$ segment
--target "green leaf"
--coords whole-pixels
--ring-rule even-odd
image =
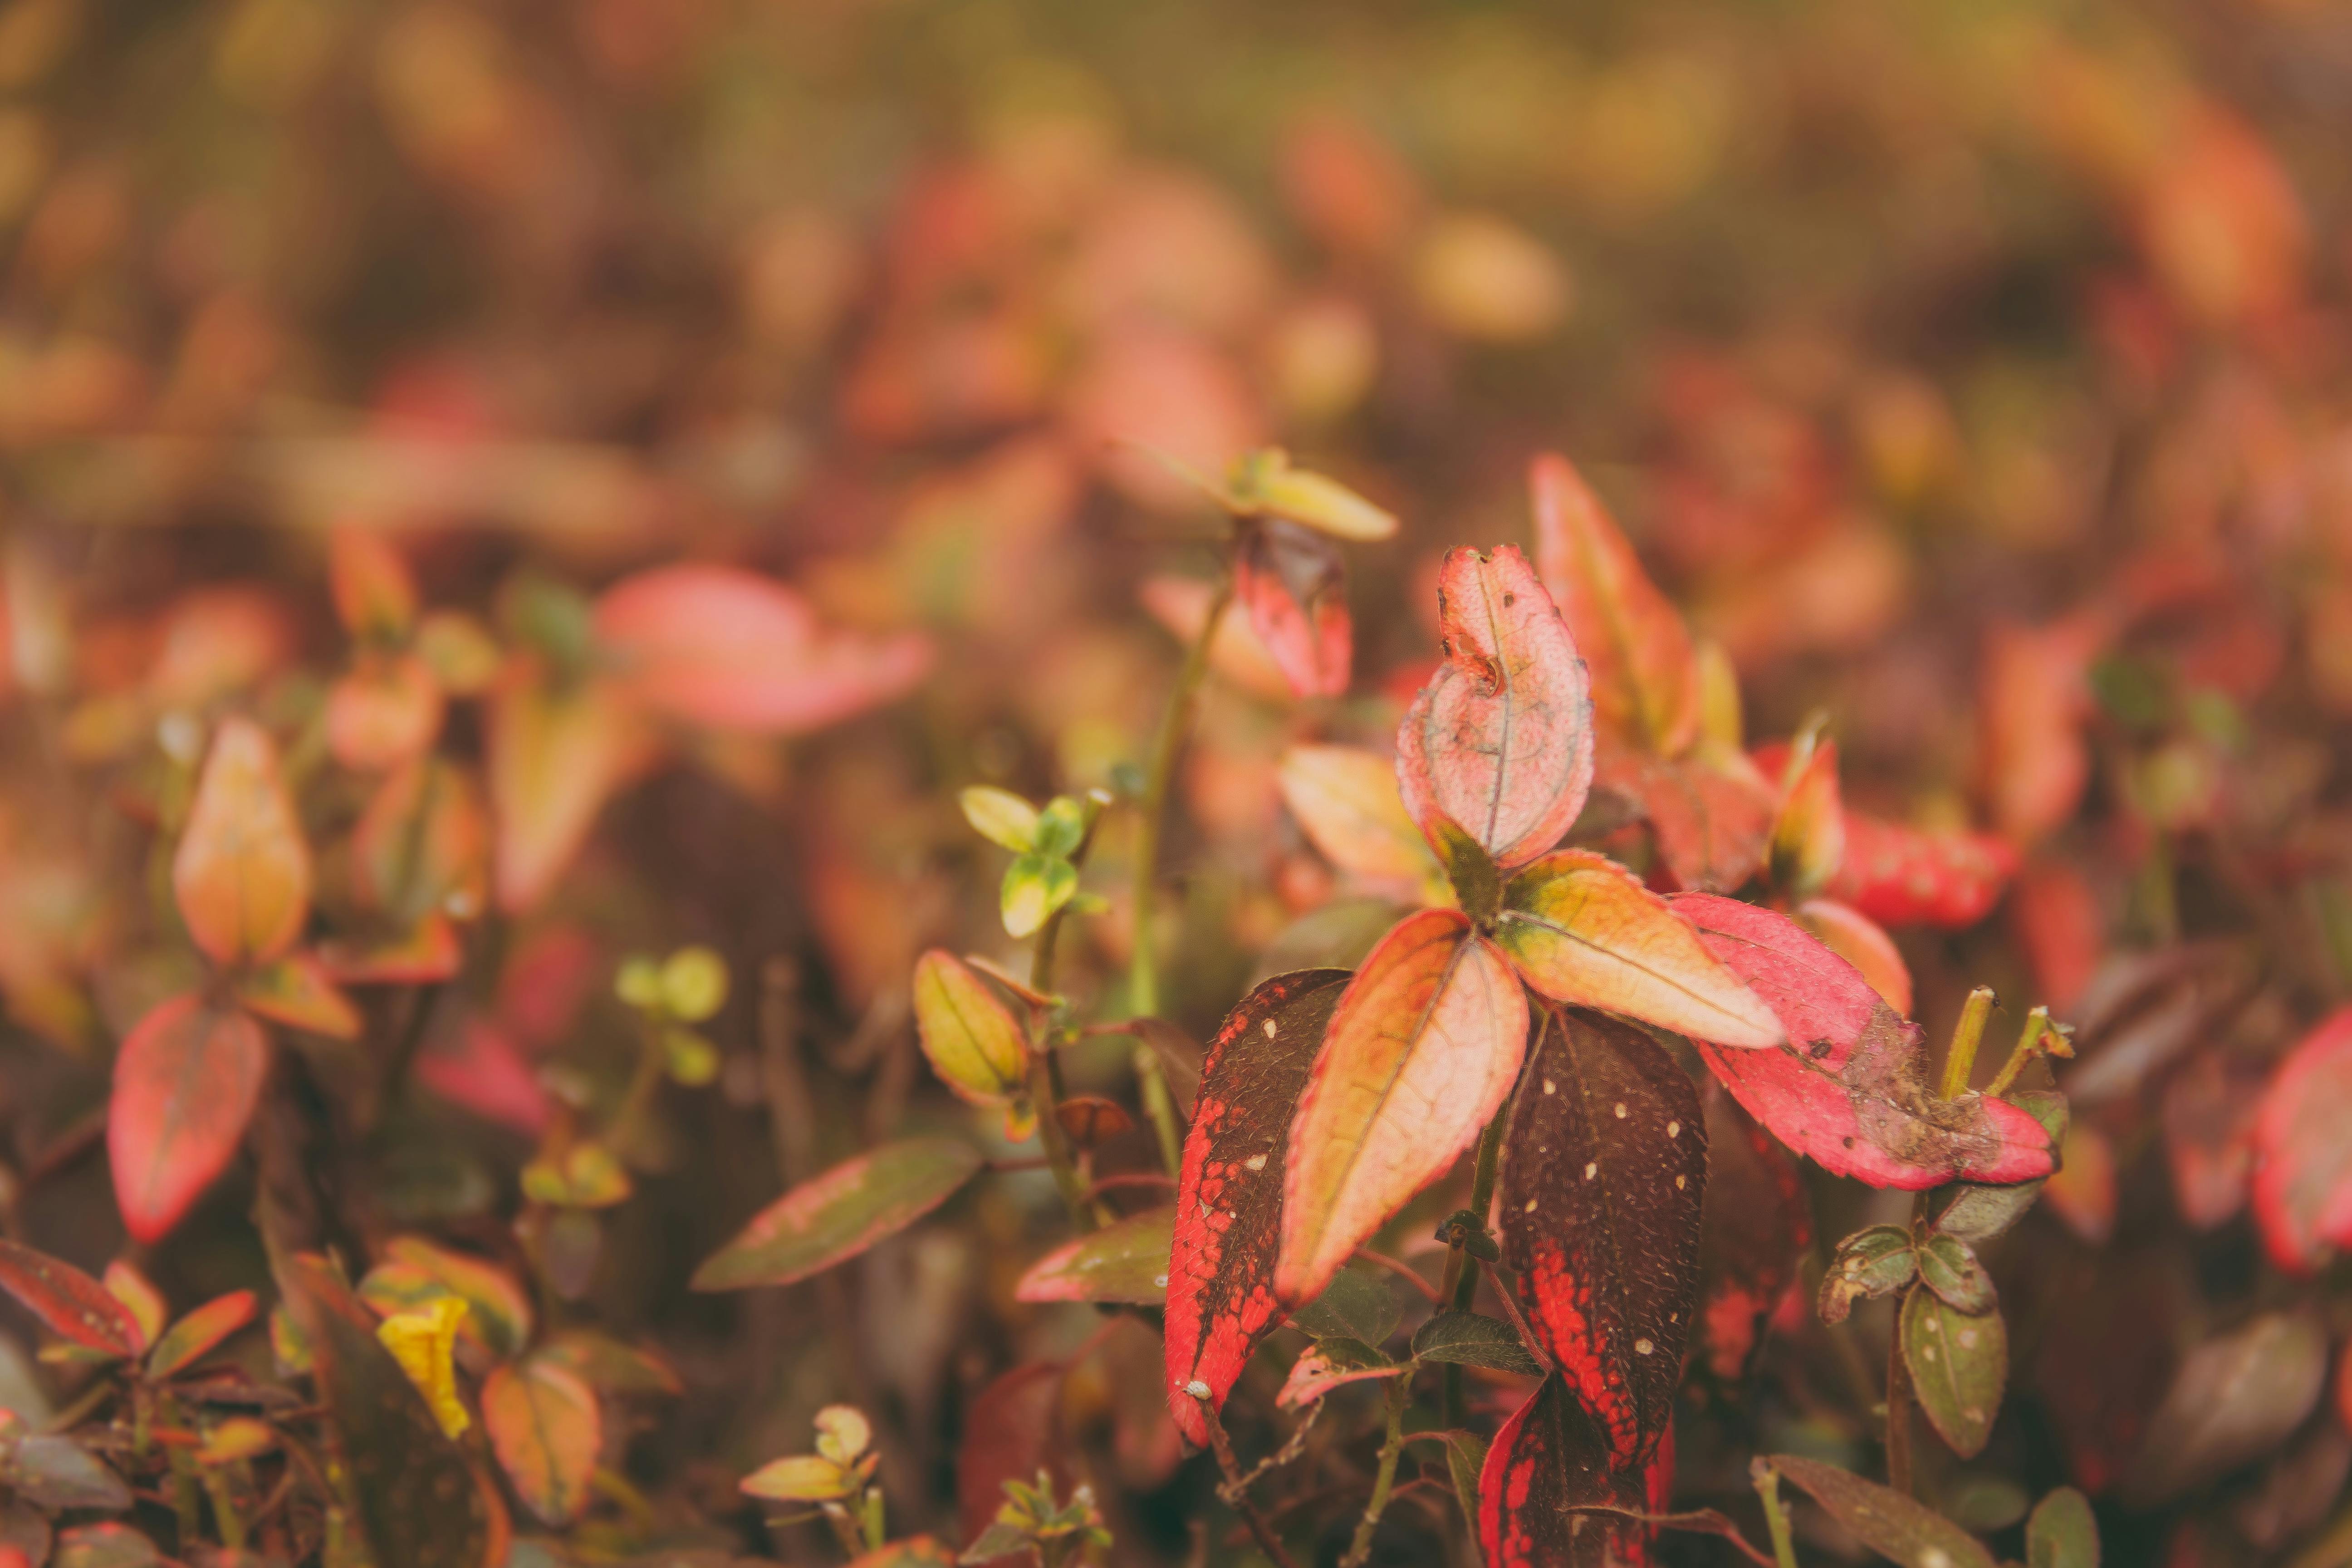
[[[1903,1303],[1900,1325],[1903,1350],[1920,1406],[1947,1445],[1961,1458],[1972,1458],[1983,1450],[1998,1413],[2008,1370],[2005,1326],[1998,1311],[1975,1316],[1958,1311],[1930,1289],[1914,1289]]]
[[[2074,1488],[2060,1488],[2046,1495],[2034,1509],[2026,1525],[2027,1568],[2099,1568],[2101,1552],[2095,1520],[2086,1498]]]
[[[913,982],[913,1000],[921,1047],[937,1075],[961,1098],[976,1104],[997,1105],[1023,1091],[1028,1073],[1028,1047],[1024,1029],[994,989],[971,967],[943,950],[932,949],[918,961]]]
[[[1174,1217],[1173,1207],[1161,1207],[1133,1215],[1066,1244],[1046,1255],[1023,1275],[1015,1289],[1016,1300],[1031,1302],[1055,1301],[1123,1302],[1153,1305],[1166,1301]]]
[[[1487,848],[1443,812],[1433,812],[1429,825],[1447,877],[1462,911],[1482,929],[1492,925],[1501,907],[1502,876]]]
[[[1971,1315],[1991,1311],[1997,1304],[1997,1295],[1990,1278],[1966,1242],[1947,1233],[1933,1235],[1917,1250],[1917,1267],[1922,1282],[1956,1310]]]
[[[1878,1553],[1908,1568],[1993,1568],[1993,1559],[1982,1544],[1964,1531],[1908,1497],[1820,1461],[1791,1455],[1775,1455],[1768,1462],[1787,1479],[1808,1494],[1852,1534]]]
[[[1001,888],[1001,912],[1005,931],[1017,939],[1034,934],[1077,891],[1077,872],[1068,860],[1035,853],[1019,855],[1007,868]]]
[[[1054,858],[1066,859],[1074,854],[1084,840],[1087,823],[1085,804],[1072,796],[1055,796],[1037,816],[1031,847],[1039,854]]]
[[[1412,1352],[1419,1361],[1472,1365],[1528,1375],[1540,1375],[1545,1368],[1527,1350],[1515,1329],[1505,1321],[1467,1311],[1448,1311],[1431,1317],[1413,1336]]]
[[[1465,1519],[1475,1523],[1478,1519],[1478,1486],[1489,1447],[1487,1439],[1470,1431],[1450,1431],[1445,1434],[1446,1455],[1449,1476]]]
[[[1010,792],[991,786],[974,785],[961,791],[958,799],[964,816],[972,827],[990,841],[1019,855],[1034,848],[1039,814],[1029,803]]]
[[[1977,1246],[2009,1230],[2038,1199],[2045,1182],[2037,1180],[2011,1185],[1991,1185],[1970,1183],[1954,1184],[1930,1222],[1935,1229]],[[2062,1146],[2070,1118],[2065,1096],[2054,1091],[2027,1091],[2010,1096],[2011,1101],[2034,1117],[2049,1134],[2053,1147]]]
[[[1365,1270],[1342,1268],[1321,1294],[1291,1316],[1290,1324],[1318,1340],[1349,1338],[1378,1347],[1394,1329],[1400,1314],[1394,1293],[1383,1279]]]
[[[1823,1278],[1817,1304],[1822,1321],[1833,1324],[1844,1321],[1856,1299],[1885,1297],[1910,1282],[1917,1267],[1908,1231],[1895,1226],[1876,1226],[1846,1237],[1840,1244]]]
[[[50,1510],[83,1509],[119,1512],[129,1510],[134,1501],[131,1489],[115,1472],[70,1438],[62,1436],[28,1435],[11,1446],[0,1475],[11,1489],[34,1504]]]
[[[702,1264],[689,1282],[696,1290],[713,1291],[791,1283],[836,1265],[912,1224],[944,1202],[980,1171],[985,1161],[976,1149],[957,1140],[917,1137],[878,1146],[797,1186],[756,1216],[735,1238]]]

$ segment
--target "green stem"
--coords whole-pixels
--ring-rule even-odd
[[[1907,1291],[1896,1295],[1889,1342],[1885,1394],[1886,1419],[1885,1442],[1889,1488],[1907,1497],[1913,1490],[1911,1440],[1912,1392],[1907,1366],[1904,1359],[1901,1326]]]
[[[1391,1379],[1388,1397],[1386,1436],[1380,1454],[1372,1494],[1357,1526],[1350,1546],[1341,1562],[1340,1568],[1359,1568],[1369,1557],[1378,1524],[1390,1500],[1399,1459],[1404,1447],[1402,1419],[1407,1402],[1409,1379],[1402,1375]]]
[[[1508,1103],[1482,1131],[1475,1160],[1470,1209],[1483,1235],[1498,1175],[1500,1147],[1511,1110]],[[1439,1289],[1439,1300],[1449,1310],[1467,1310],[1475,1300],[1478,1271],[1467,1267],[1466,1237],[1461,1237],[1450,1246]],[[1466,1418],[1464,1371],[1458,1363],[1447,1363],[1441,1373],[1441,1404],[1443,1423],[1449,1428],[1461,1426]]]
[[[1762,1502],[1777,1568],[1798,1568],[1789,1513],[1779,1495],[1779,1473],[1768,1461],[1759,1458],[1751,1462],[1751,1479]]]
[[[2050,1022],[2048,1006],[2036,1006],[2029,1015],[2017,1041],[2005,1063],[1985,1091],[1988,1096],[1997,1097],[2006,1093],[2035,1055],[2042,1036]]]
[[[1156,736],[1138,817],[1134,847],[1132,953],[1129,974],[1129,1008],[1138,1016],[1158,1016],[1160,1003],[1154,920],[1161,833],[1177,761],[1189,731],[1196,698],[1206,673],[1214,636],[1234,593],[1230,574],[1217,587],[1200,630],[1188,649]],[[1140,1044],[1131,1057],[1145,1109],[1157,1132],[1165,1166],[1171,1174],[1179,1169],[1181,1140],[1176,1129],[1173,1107],[1157,1056]]]
[[[1939,1098],[1949,1100],[1968,1092],[1979,1047],[1994,1000],[1994,994],[1990,987],[1979,986],[1969,994],[1955,1030],[1945,1062],[1938,1091]]]

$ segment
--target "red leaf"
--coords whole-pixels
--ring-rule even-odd
[[[167,1378],[186,1368],[254,1320],[259,1303],[251,1290],[237,1290],[216,1298],[185,1314],[158,1339],[148,1364],[148,1376],[156,1379]]]
[[[2105,924],[2095,892],[2077,868],[2060,862],[2042,860],[2020,871],[2009,907],[2011,922],[2032,972],[2036,994],[2045,999],[2055,1015],[2071,1017],[2105,951]]]
[[[933,654],[929,640],[917,633],[879,638],[823,629],[801,595],[776,581],[731,566],[684,563],[644,572],[607,589],[594,607],[597,638],[619,667],[622,685],[638,699],[682,722],[789,735],[814,730],[902,696],[929,672]]]
[[[1632,1025],[1571,1009],[1552,1010],[1512,1114],[1501,1172],[1499,1215],[1504,1259],[1514,1270],[1537,1338],[1602,1431],[1612,1468],[1639,1464],[1670,1426],[1685,1345],[1698,1302],[1701,1215],[1707,1169],[1705,1117],[1695,1085],[1660,1045]]]
[[[248,1011],[272,1021],[339,1039],[357,1039],[362,1021],[354,1005],[340,991],[319,959],[299,952],[244,974],[236,986],[236,1001]]]
[[[1839,869],[1848,848],[1834,741],[1822,740],[1812,747],[1792,777],[1784,777],[1769,852],[1772,879],[1778,890],[1790,898],[1805,899],[1822,890]]]
[[[325,721],[329,751],[341,764],[355,772],[373,773],[386,770],[422,754],[431,746],[441,728],[445,709],[442,688],[422,658],[404,652],[394,656],[368,658],[337,680],[328,695]]]
[[[1247,531],[1234,563],[1234,592],[1253,627],[1296,694],[1301,698],[1342,696],[1349,685],[1353,632],[1346,601],[1342,557],[1335,542],[1278,519],[1264,522]]]
[[[2002,839],[1968,832],[1930,833],[1849,810],[1845,813],[1843,861],[1826,887],[1827,894],[1886,926],[1926,924],[1953,931],[1973,925],[1990,912],[2018,868],[2017,853]]]
[[[175,899],[195,944],[218,963],[235,964],[274,957],[294,943],[308,914],[312,862],[292,805],[280,776],[277,748],[266,731],[249,720],[236,715],[223,721],[215,737],[173,865]]]
[[[2162,1098],[2161,1122],[2176,1203],[2183,1219],[2194,1231],[2212,1230],[2235,1216],[2247,1200],[2253,1156],[2252,1130],[2262,1094],[2258,1085],[2231,1071],[2228,1059],[2219,1051],[2206,1051],[2193,1058],[2167,1084]]]
[[[1447,659],[1417,698],[1399,730],[1398,776],[1408,809],[1435,844],[1433,824],[1440,814],[1463,826],[1506,871],[1552,848],[1573,823],[1590,789],[1594,763],[1591,710],[1584,668],[1567,628],[1519,551],[1504,545],[1486,557],[1464,548],[1448,552],[1440,578],[1440,621]]]
[[[1651,1484],[1643,1475],[1612,1468],[1609,1439],[1578,1402],[1565,1379],[1556,1372],[1500,1426],[1479,1477],[1477,1526],[1481,1552],[1487,1568],[1596,1568],[1648,1563],[1649,1528],[1601,1514],[1576,1514],[1570,1510],[1591,1505],[1651,1511]]]
[[[1634,750],[1664,757],[1680,756],[1698,735],[1700,717],[1699,668],[1684,619],[1653,584],[1618,525],[1566,458],[1548,453],[1534,459],[1530,471],[1538,572],[1589,668],[1595,723]]]
[[[1696,1329],[1701,1346],[1698,1358],[1718,1380],[1733,1384],[1744,1378],[1767,1321],[1790,1288],[1801,1256],[1811,1244],[1813,1226],[1801,1170],[1785,1150],[1740,1109],[1722,1085],[1709,1082],[1703,1091],[1708,1136],[1710,1173],[1703,1218],[1701,1302]]]
[[[260,1025],[240,1009],[215,1010],[194,994],[165,1001],[148,1014],[124,1040],[116,1060],[108,1124],[108,1141],[118,1205],[132,1237],[150,1244],[163,1237],[233,1159],[258,1100],[270,1058]]]
[[[1832,899],[1819,898],[1805,900],[1790,912],[1796,922],[1853,966],[1896,1013],[1908,1016],[1914,1005],[1913,980],[1900,952],[1885,931],[1861,912]]]
[[[1209,1047],[1182,1157],[1167,1289],[1165,1359],[1169,1408],[1179,1427],[1197,1447],[1210,1440],[1200,1401],[1186,1390],[1195,1380],[1208,1385],[1210,1405],[1221,1405],[1259,1339],[1281,1321],[1285,1311],[1272,1290],[1292,1119],[1349,974],[1325,968],[1278,975],[1259,984],[1235,1006]]]
[[[2270,1258],[2283,1270],[2298,1276],[2314,1273],[2329,1249],[2352,1245],[2352,1140],[2345,1131],[2352,1125],[2352,1007],[2332,1015],[2296,1045],[2276,1072],[2263,1098],[2254,1124],[2253,1212]]]
[[[1992,822],[2012,840],[2027,846],[2072,816],[2089,777],[2089,753],[2081,725],[2089,710],[2087,667],[2107,637],[2105,626],[2087,616],[2038,628],[1996,626],[1988,642],[1980,691],[1979,771]]]
[[[479,1018],[466,1018],[455,1028],[442,1033],[419,1053],[411,1068],[418,1084],[440,1099],[488,1121],[534,1137],[545,1129],[551,1109],[546,1090],[509,1035],[495,1024]]]
[[[2053,1165],[2049,1136],[2027,1112],[2004,1101],[1972,1093],[1942,1101],[1927,1087],[1922,1032],[1893,1013],[1860,973],[1783,915],[1709,895],[1685,894],[1673,900],[1711,949],[1775,1011],[1786,1029],[1790,1043],[1772,1050],[1727,1050],[1702,1042],[1700,1054],[1743,1106],[1786,1144],[1833,1172],[1876,1185],[1919,1191],[1956,1178],[2002,1184],[2049,1175]]]
[[[1704,742],[1684,757],[1669,761],[1642,757],[1612,748],[1601,760],[1601,783],[1613,793],[1633,803],[1650,824],[1658,851],[1676,887],[1694,890],[1730,891],[1747,881],[1763,863],[1775,813],[1775,792],[1748,758],[1738,750]]]
[[[1280,662],[1261,638],[1250,616],[1226,614],[1221,617],[1210,648],[1210,667],[1221,679],[1251,694],[1277,703],[1288,700],[1294,691]],[[1188,646],[1198,637],[1216,593],[1215,585],[1200,578],[1168,575],[1148,579],[1138,590],[1142,607],[1175,638]]]
[[[1010,1479],[1034,1484],[1042,1468],[1055,1479],[1056,1497],[1066,1498],[1072,1482],[1059,1416],[1064,1367],[1060,1363],[1033,1363],[1013,1367],[980,1392],[967,1414],[956,1459],[957,1519],[965,1541],[976,1541],[1007,1500],[1002,1483]]]
[[[1507,959],[1458,911],[1419,910],[1398,923],[1368,955],[1339,1001],[1292,1125],[1275,1292],[1293,1306],[1313,1300],[1349,1257],[1412,1197],[1442,1176],[1504,1101],[1524,1055],[1528,1022],[1526,999]]]
[[[11,1241],[0,1239],[0,1286],[57,1335],[75,1344],[117,1357],[131,1357],[144,1347],[146,1338],[128,1308],[96,1279],[63,1261]]]

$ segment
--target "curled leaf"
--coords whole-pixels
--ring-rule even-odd
[[[1234,597],[1295,693],[1301,698],[1343,696],[1349,684],[1352,651],[1352,627],[1346,599],[1343,563],[1335,544],[1290,523],[1271,521],[1245,532],[1234,562]]]

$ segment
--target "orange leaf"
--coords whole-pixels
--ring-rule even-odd
[[[1507,884],[1494,938],[1532,988],[1556,1000],[1602,1008],[1721,1044],[1763,1048],[1780,1044],[1785,1037],[1771,1011],[1707,950],[1689,924],[1612,860],[1587,851],[1562,849],[1528,866]]]
[[[1369,749],[1337,745],[1299,745],[1286,751],[1279,766],[1278,785],[1293,816],[1317,848],[1339,869],[1373,882],[1402,884],[1417,891],[1442,888],[1436,860],[1403,805],[1393,763]]]
[[[484,1383],[481,1396],[483,1422],[495,1454],[525,1505],[544,1523],[559,1528],[572,1522],[585,1506],[602,1441],[601,1406],[593,1392],[573,1373],[546,1358],[532,1357],[519,1364],[498,1367]]]
[[[879,638],[822,629],[807,602],[783,584],[736,567],[686,563],[641,573],[606,590],[594,609],[595,634],[630,694],[673,718],[690,724],[782,734],[809,731],[902,696],[929,672],[933,652],[927,637],[911,633]]]
[[[354,1039],[360,1035],[362,1021],[353,1003],[338,989],[320,960],[299,952],[248,973],[238,981],[236,990],[237,1003],[251,1012],[275,1022],[339,1039]]]
[[[445,915],[429,912],[406,932],[383,941],[343,941],[320,943],[318,959],[330,978],[341,984],[422,984],[454,979],[463,968],[464,952],[456,928]]]
[[[1656,756],[1678,757],[1698,735],[1702,707],[1700,668],[1683,617],[1653,584],[1623,533],[1571,464],[1563,457],[1548,453],[1536,458],[1530,468],[1538,569],[1589,668],[1595,721],[1603,731]]]
[[[2071,817],[2087,783],[2091,760],[2081,725],[2089,710],[2087,667],[2105,640],[2105,627],[2086,616],[2041,627],[1995,626],[1988,641],[1980,692],[1979,770],[1984,796],[1997,827],[2021,845],[2029,844]]]
[[[175,899],[193,939],[206,954],[224,965],[274,958],[295,942],[307,916],[313,876],[310,851],[279,773],[277,748],[266,731],[248,719],[234,716],[223,721],[214,740],[172,868]]]
[[[253,1320],[257,1310],[257,1300],[251,1290],[238,1290],[223,1295],[187,1313],[159,1338],[149,1359],[148,1374],[153,1379],[167,1378],[192,1364]]]
[[[1782,781],[1781,798],[1772,832],[1769,853],[1772,879],[1781,893],[1801,900],[1821,890],[1837,873],[1846,847],[1835,742],[1824,740],[1812,746],[1801,761],[1792,760],[1793,773]]]
[[[330,532],[328,563],[331,593],[339,620],[353,637],[363,640],[390,641],[406,637],[415,621],[419,597],[407,563],[378,530],[345,522]]]
[[[131,1237],[150,1244],[164,1236],[233,1159],[258,1100],[268,1065],[268,1043],[258,1024],[241,1009],[214,1009],[194,994],[169,999],[151,1011],[124,1040],[115,1064],[107,1137],[118,1205]]]
[[[471,774],[439,758],[426,756],[390,774],[375,791],[353,827],[350,846],[351,885],[354,898],[363,908],[398,921],[420,920],[444,910],[464,918],[481,912],[490,830],[479,787]]]
[[[329,695],[325,716],[328,746],[338,762],[353,772],[373,773],[394,767],[428,750],[441,729],[445,708],[441,687],[421,657],[404,653],[386,658],[371,657],[336,681]]]
[[[1411,1198],[1443,1175],[1500,1106],[1516,1077],[1527,1045],[1526,998],[1503,954],[1456,911],[1430,910],[1407,916],[1372,950],[1339,1001],[1292,1126],[1275,1290],[1279,1300],[1296,1306],[1316,1297],[1348,1258]]]
[[[1609,789],[1634,802],[1650,822],[1658,854],[1678,887],[1695,890],[1729,890],[1746,882],[1762,862],[1773,819],[1775,792],[1743,752],[1708,739],[1680,758],[1668,761],[1640,757],[1614,749],[1601,761],[1602,781]]]
[[[1519,550],[1505,545],[1487,557],[1464,548],[1448,552],[1440,576],[1440,619],[1447,659],[1417,698],[1398,731],[1399,776],[1405,805],[1437,847],[1433,823],[1439,813],[1462,825],[1507,870],[1551,848],[1575,821],[1590,786],[1595,760],[1586,673],[1567,628]]]
[[[587,682],[562,693],[551,689],[541,673],[528,666],[495,693],[488,712],[488,775],[495,831],[493,856],[499,903],[509,914],[528,910],[550,892],[588,835],[604,803],[631,772],[638,757],[637,739],[631,719],[599,683]]]

